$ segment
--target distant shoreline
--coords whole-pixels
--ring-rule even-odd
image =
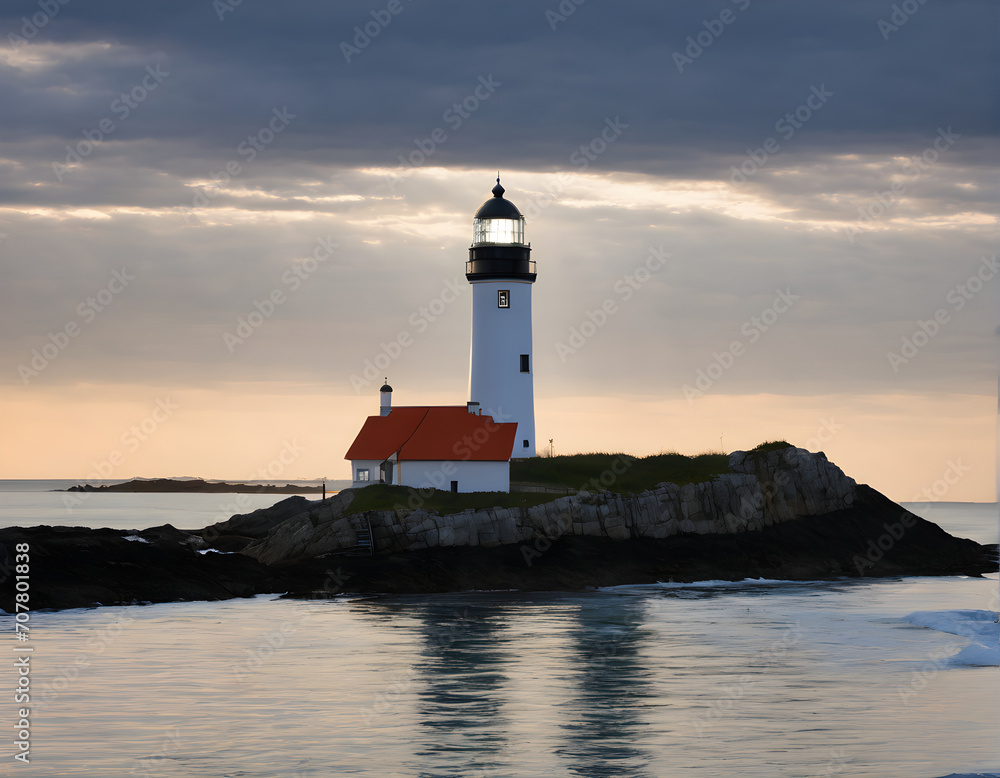
[[[98,486],[87,484],[74,486],[64,490],[52,491],[81,492],[159,493],[238,493],[285,494],[321,493],[324,489],[323,485],[315,486],[300,486],[287,483],[283,486],[264,484],[249,484],[218,482],[210,482],[200,479],[186,480],[164,479],[132,480],[124,483]],[[331,494],[339,490],[331,487],[327,492]]]

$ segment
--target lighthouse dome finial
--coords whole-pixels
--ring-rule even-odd
[[[474,219],[507,219],[522,220],[522,214],[512,202],[503,197],[506,191],[499,182],[501,176],[497,175],[497,183],[492,190],[493,196],[485,201],[475,214]]]

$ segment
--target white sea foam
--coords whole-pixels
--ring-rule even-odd
[[[716,579],[710,579],[691,582],[661,581],[654,584],[645,584],[640,586],[666,588],[711,588],[734,587],[740,588],[750,585],[801,585],[803,581],[796,581],[780,579],[752,578],[747,578],[735,581]],[[627,588],[628,585],[620,587],[602,587],[605,588]]]
[[[943,611],[918,611],[910,614],[906,619],[911,624],[969,638],[971,643],[948,660],[950,664],[960,666],[1000,666],[1000,623],[997,622],[998,614],[992,611],[978,610],[947,610]]]
[[[988,773],[960,773],[962,774],[955,773],[942,777],[945,778],[1000,778],[1000,772],[992,772]]]

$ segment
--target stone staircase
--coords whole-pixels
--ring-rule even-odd
[[[366,519],[359,517],[356,520],[351,522],[357,535],[357,543],[355,547],[349,550],[355,555],[365,555],[370,556],[374,555],[374,542],[370,522]]]

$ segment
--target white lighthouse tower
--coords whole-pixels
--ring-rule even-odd
[[[524,241],[524,218],[514,204],[503,198],[504,191],[498,175],[492,198],[486,201],[475,214],[473,225],[473,239],[466,268],[466,276],[473,289],[473,305],[470,373],[470,402],[477,403],[483,414],[492,416],[496,422],[516,422],[518,426],[512,456],[516,458],[535,456],[531,291],[536,277],[535,263],[530,258],[530,245]]]

